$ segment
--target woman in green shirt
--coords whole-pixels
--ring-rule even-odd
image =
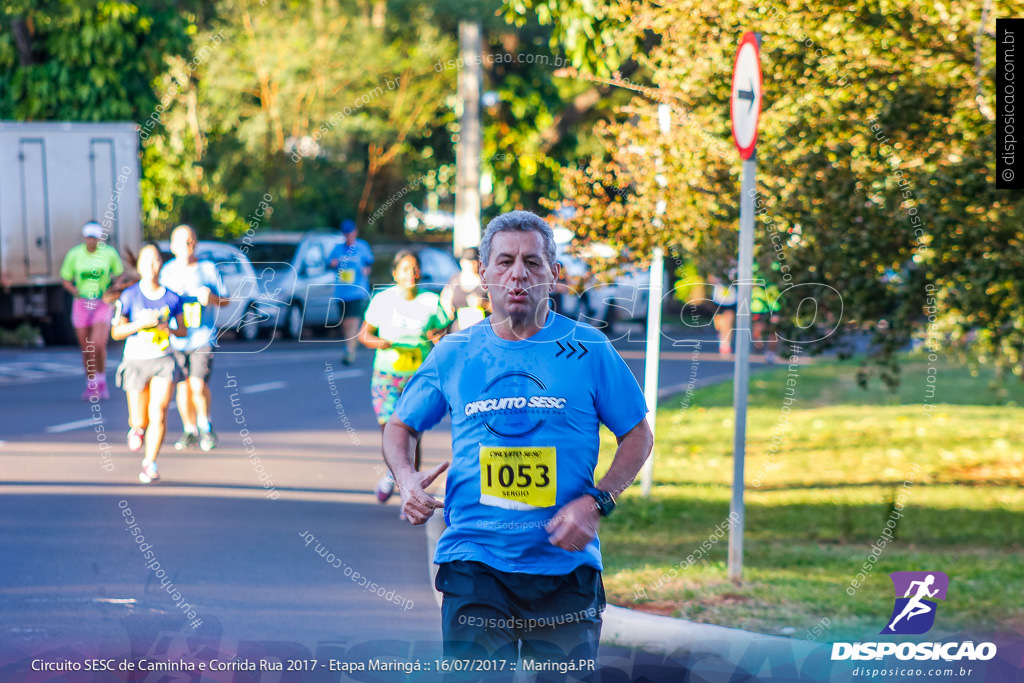
[[[399,396],[427,355],[451,322],[441,305],[438,294],[419,288],[420,272],[420,259],[414,251],[401,250],[392,261],[392,274],[396,284],[375,294],[367,307],[363,325],[359,333],[359,341],[375,351],[371,384],[371,402],[382,429],[392,415]],[[394,490],[394,480],[389,472],[378,484],[375,492],[380,502],[387,502]],[[421,453],[417,443],[415,467],[419,468]]]
[[[121,260],[115,249],[104,242],[105,235],[103,229],[98,223],[90,222],[83,227],[83,243],[72,248],[65,257],[60,272],[64,288],[74,297],[72,309],[72,321],[81,350],[87,381],[81,400],[109,399],[105,373],[106,348],[113,311],[112,307],[103,301],[103,294],[111,286],[113,279],[122,274],[123,268]]]

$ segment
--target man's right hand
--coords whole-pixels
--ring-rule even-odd
[[[418,525],[425,523],[433,514],[436,509],[443,508],[443,504],[424,490],[443,472],[448,468],[450,462],[446,461],[425,472],[413,471],[397,483],[402,499],[402,511],[411,524]]]

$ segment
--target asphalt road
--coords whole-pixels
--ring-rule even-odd
[[[161,482],[146,487],[137,482],[139,455],[129,453],[123,442],[128,423],[124,395],[111,381],[121,351],[112,344],[108,372],[112,396],[96,410],[79,399],[84,384],[77,352],[73,348],[0,351],[0,648],[0,681],[26,675],[24,665],[33,657],[199,657],[204,651],[242,657],[254,654],[300,659],[392,642],[412,643],[425,657],[439,654],[440,616],[430,581],[424,532],[399,521],[397,504],[379,505],[370,492],[383,471],[377,425],[368,398],[370,353],[362,349],[354,366],[341,366],[337,342],[316,339],[309,342],[225,342],[213,368],[213,418],[221,443],[213,453],[173,451],[181,423],[172,409],[168,439],[160,460]],[[731,375],[731,361],[664,339],[660,386],[679,393],[696,382]],[[444,424],[424,437],[425,465],[430,466],[449,456],[449,436]],[[638,378],[643,378],[643,343],[625,339],[616,344]],[[704,333],[702,349],[714,350],[713,340]]]

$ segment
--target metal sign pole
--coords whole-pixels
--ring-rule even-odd
[[[749,383],[749,357],[751,341],[750,312],[754,232],[754,193],[756,170],[756,153],[743,162],[741,190],[740,227],[736,329],[736,354],[734,372],[734,409],[735,419],[733,457],[734,464],[732,498],[730,507],[732,523],[730,527],[728,554],[728,578],[737,584],[742,577],[743,542],[745,511],[744,500],[744,470],[747,403]]]
[[[751,287],[753,280],[754,212],[754,194],[756,183],[756,154],[757,128],[763,97],[763,85],[760,61],[760,35],[747,31],[741,38],[734,63],[730,115],[734,140],[743,160],[740,205],[740,226],[737,281],[737,311],[735,327],[736,349],[734,372],[734,413],[733,476],[728,553],[728,578],[738,585],[742,579],[744,526],[745,520],[744,491],[745,440],[749,381],[749,357],[752,340],[751,329]]]

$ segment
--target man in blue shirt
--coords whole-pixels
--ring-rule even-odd
[[[440,507],[448,526],[438,542],[434,560],[439,567],[435,586],[444,594],[442,621],[446,657],[488,657],[515,661],[521,652],[524,661],[596,660],[604,604],[598,524],[615,506],[615,497],[631,484],[653,446],[643,394],[623,360],[600,331],[552,312],[547,301],[558,275],[553,234],[545,222],[530,212],[512,211],[490,222],[480,247],[481,277],[494,309],[490,318],[443,339],[406,387],[383,434],[383,453],[402,493],[402,510],[412,524],[422,524]],[[411,463],[415,445],[421,434],[447,415],[451,416],[453,453],[443,504],[424,491],[450,464],[446,462],[426,472],[417,472]],[[608,473],[594,486],[601,422],[617,436],[618,448]]]
[[[374,259],[372,251],[367,242],[358,238],[358,230],[355,222],[347,218],[340,226],[340,232],[345,235],[345,241],[335,246],[328,257],[329,267],[337,271],[337,283],[334,297],[339,300],[343,334],[346,345],[346,351],[342,357],[342,363],[348,365],[354,361],[359,329],[370,298],[369,277]]]

